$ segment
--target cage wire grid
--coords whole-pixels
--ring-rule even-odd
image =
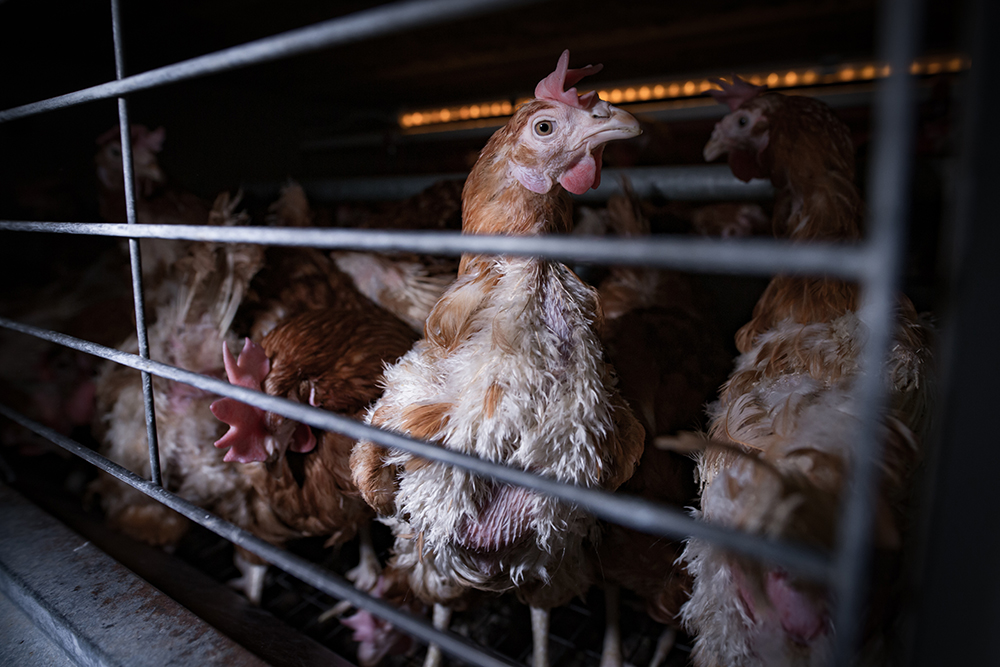
[[[646,532],[677,538],[699,537],[747,555],[781,565],[828,585],[835,591],[836,666],[847,667],[859,642],[872,528],[870,512],[880,447],[875,431],[886,396],[876,373],[867,374],[857,388],[859,403],[865,406],[834,553],[825,554],[704,523],[673,509],[630,498],[564,484],[365,425],[319,409],[256,392],[150,360],[145,337],[145,317],[138,245],[140,237],[375,250],[406,250],[448,254],[467,252],[534,255],[555,259],[768,275],[779,271],[831,275],[858,280],[863,290],[862,317],[870,329],[862,359],[864,368],[878,368],[890,344],[894,293],[899,279],[905,227],[915,88],[906,66],[915,56],[921,6],[902,0],[884,2],[879,24],[879,60],[890,65],[892,74],[877,85],[873,117],[875,125],[868,238],[857,246],[813,245],[801,247],[778,241],[710,241],[666,238],[642,241],[547,238],[470,237],[444,232],[397,232],[143,225],[136,222],[134,182],[125,177],[127,225],[0,221],[0,230],[125,237],[129,241],[140,355],[131,355],[85,341],[0,318],[0,325],[134,368],[142,372],[152,475],[148,481],[52,430],[0,405],[0,413],[150,496],[225,539],[257,555],[315,589],[383,617],[398,628],[468,663],[486,666],[517,664],[451,631],[438,631],[427,622],[361,592],[328,570],[267,543],[163,489],[160,482],[151,378],[157,375],[272,411],[315,427],[373,441],[557,497],[582,506],[602,518]],[[117,80],[0,112],[0,123],[98,99],[117,97],[125,174],[132,175],[127,93],[426,25],[528,4],[528,0],[491,0],[472,4],[456,0],[413,0],[385,5],[131,76],[125,76],[118,0],[111,0]]]

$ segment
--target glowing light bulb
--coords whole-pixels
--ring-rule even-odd
[[[666,87],[661,84],[657,84],[653,89],[653,95],[658,98],[664,97],[667,93]]]
[[[696,91],[696,87],[693,81],[688,81],[684,84],[683,89],[684,93],[689,96],[694,94]]]
[[[784,78],[785,85],[789,86],[793,86],[797,84],[799,79],[799,75],[793,71],[789,71]]]

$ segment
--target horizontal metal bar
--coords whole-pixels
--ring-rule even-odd
[[[431,254],[452,255],[471,253],[536,256],[573,263],[599,263],[658,267],[700,272],[770,275],[781,272],[838,277],[848,279],[862,278],[869,272],[870,254],[865,245],[793,243],[787,240],[757,238],[739,239],[715,239],[681,236],[656,235],[639,239],[553,235],[529,237],[466,235],[456,232],[415,232],[329,228],[313,229],[266,227],[230,227],[191,225],[163,225],[0,221],[0,230],[31,232],[81,234],[131,238],[179,239],[288,246],[302,246],[387,252],[401,250]]]
[[[465,0],[408,0],[373,8],[219,51],[124,78],[0,112],[0,123],[11,120],[90,101],[115,97],[168,84],[302,54],[328,47],[348,44],[441,22],[472,17],[493,11],[533,3],[539,0],[478,0],[472,3]]]
[[[72,348],[168,379],[179,381],[212,393],[227,396],[321,429],[341,433],[357,440],[369,440],[431,460],[459,467],[477,474],[534,490],[580,506],[599,517],[643,532],[680,538],[694,537],[711,541],[725,548],[786,567],[813,579],[826,580],[831,571],[831,559],[817,551],[788,543],[782,543],[694,519],[680,510],[634,497],[579,487],[441,447],[435,444],[377,428],[337,414],[235,385],[79,339],[0,318],[1,326]]]
[[[362,592],[335,574],[258,538],[250,533],[223,519],[146,480],[125,468],[51,429],[29,419],[0,403],[0,414],[16,422],[68,451],[233,543],[251,552],[308,584],[336,598],[346,600],[356,607],[367,610],[388,621],[396,627],[425,641],[437,644],[445,651],[472,664],[494,667],[511,667],[519,664],[450,631],[437,630],[428,621],[400,610],[386,602]]]
[[[647,167],[603,170],[601,187],[573,197],[575,201],[605,201],[613,195],[622,192],[621,181],[626,178],[637,196],[644,198],[663,197],[672,200],[761,200],[773,197],[773,187],[768,180],[755,179],[747,184],[733,176],[728,164],[675,167]],[[415,195],[441,180],[465,181],[467,172],[406,176],[311,180],[301,182],[309,197],[318,201],[334,201],[347,200],[370,201],[398,200]],[[244,185],[247,191],[259,196],[272,196],[278,194],[281,183]]]
[[[773,197],[774,190],[769,180],[754,179],[749,182],[744,182],[736,178],[727,164],[674,167],[655,167],[602,170],[601,186],[573,198],[578,201],[606,201],[611,195],[622,193],[621,182],[623,177],[628,179],[635,194],[642,198],[662,197],[673,200],[761,200]]]

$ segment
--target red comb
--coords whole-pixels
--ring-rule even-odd
[[[534,93],[536,98],[560,102],[578,108],[586,110],[591,108],[596,102],[596,92],[592,91],[578,96],[576,88],[563,89],[567,86],[573,86],[584,77],[599,72],[604,65],[589,65],[582,68],[568,69],[569,55],[568,48],[560,56],[556,69],[537,85]]]
[[[720,86],[722,90],[708,90],[707,92],[720,103],[728,105],[731,111],[734,111],[746,102],[754,98],[767,89],[766,85],[762,86],[754,85],[734,74],[732,84],[722,79],[710,79],[711,82]]]

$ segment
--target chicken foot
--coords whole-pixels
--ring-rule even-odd
[[[447,630],[450,624],[452,612],[452,608],[435,602],[433,613],[433,625],[435,629],[442,630]],[[423,667],[440,667],[442,660],[442,654],[439,646],[435,644],[431,643],[428,648]]]
[[[548,646],[550,611],[548,608],[541,608],[530,606],[533,642],[533,667],[548,667],[549,663]]]
[[[619,597],[620,589],[616,584],[605,584],[606,626],[600,667],[622,667],[623,661],[621,646],[620,619],[619,608],[620,601]]]

